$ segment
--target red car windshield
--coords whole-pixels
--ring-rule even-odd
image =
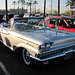
[[[75,28],[75,19],[66,19],[66,20],[70,26],[71,28]]]

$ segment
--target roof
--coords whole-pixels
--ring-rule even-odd
[[[71,19],[75,19],[75,18],[67,16],[54,16],[50,18],[62,18]]]
[[[26,19],[24,20],[29,19],[45,19],[42,17],[40,18],[36,17],[38,18],[32,17],[28,17],[26,18],[16,18],[13,20],[22,20]]]

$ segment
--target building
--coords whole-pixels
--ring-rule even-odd
[[[19,10],[17,9],[13,10],[15,9],[10,9],[10,11],[9,9],[10,13],[21,14],[27,13],[27,9],[22,9],[24,10],[20,9]]]

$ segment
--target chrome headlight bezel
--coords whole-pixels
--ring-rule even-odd
[[[42,45],[40,45],[39,50],[50,50],[50,48],[53,44],[53,42],[49,42],[51,43],[46,43]]]
[[[40,48],[41,49],[45,49],[45,45],[41,45]]]
[[[45,43],[47,44],[42,45],[41,44],[39,49],[41,50],[50,49],[51,46],[50,43]]]
[[[47,45],[46,43],[46,48],[50,48],[51,46],[49,42]]]

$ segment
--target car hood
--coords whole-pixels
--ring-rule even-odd
[[[75,35],[68,34],[64,33],[61,33],[53,31],[48,30],[44,31],[42,30],[36,30],[38,31],[26,32],[20,32],[24,37],[25,39],[33,43],[35,43],[39,45],[46,43],[54,42],[52,43],[60,45],[58,44],[64,44],[68,42],[68,43],[73,42],[75,42]],[[61,43],[62,42],[64,43]]]

